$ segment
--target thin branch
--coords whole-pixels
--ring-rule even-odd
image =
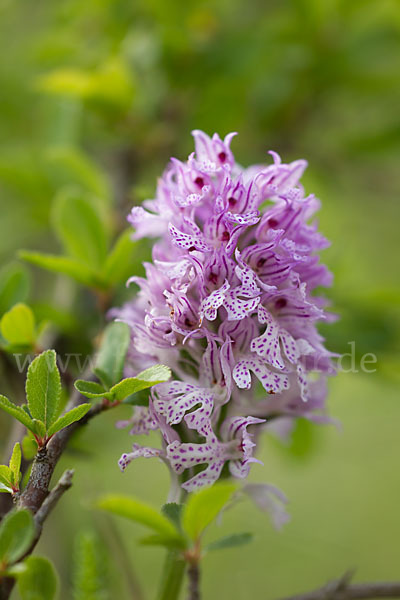
[[[26,553],[23,558],[31,554],[37,543],[40,537],[44,521],[45,521],[50,513],[56,505],[63,494],[72,486],[73,470],[66,470],[59,480],[57,484],[50,492],[37,512],[35,516],[36,534],[32,543],[29,549]],[[15,578],[6,577],[0,581],[0,600],[8,600],[12,592],[15,582]]]
[[[330,582],[322,587],[310,592],[286,598],[283,600],[363,600],[383,598],[400,598],[400,581],[390,582],[379,582],[359,583],[351,584],[350,581],[352,574],[347,574],[340,579]]]
[[[189,562],[187,571],[188,577],[188,591],[187,600],[200,600],[200,572],[199,565],[198,561]]]
[[[72,485],[72,479],[74,474],[74,470],[66,470],[61,477],[56,486],[51,491],[35,515],[35,523],[37,527],[39,536],[44,522],[61,497]]]

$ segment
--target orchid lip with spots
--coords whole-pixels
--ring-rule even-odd
[[[193,134],[196,148],[185,163],[173,158],[158,184],[155,200],[146,200],[141,207],[134,207],[128,219],[134,229],[133,238],[156,237],[151,263],[145,263],[146,277],[130,279],[140,288],[133,300],[111,314],[131,325],[132,339],[127,370],[133,372],[157,362],[169,365],[174,373],[173,381],[153,387],[149,408],[136,408],[129,424],[133,434],[159,429],[164,440],[159,450],[134,446],[133,452],[121,457],[121,469],[138,456],[160,456],[178,473],[185,473],[183,488],[190,490],[215,482],[226,465],[233,477],[245,478],[252,463],[258,433],[269,419],[305,417],[321,422],[328,419],[325,407],[326,377],[334,373],[333,356],[325,347],[317,328],[318,322],[332,318],[324,309],[326,301],[315,293],[316,288],[331,285],[332,275],[319,260],[318,253],[328,245],[312,217],[319,208],[318,198],[306,194],[300,182],[307,163],[301,159],[284,165],[277,153],[271,152],[272,164],[243,168],[236,164],[230,146],[235,133],[221,139],[216,133],[212,138],[197,129]],[[238,428],[232,435],[234,422]]]

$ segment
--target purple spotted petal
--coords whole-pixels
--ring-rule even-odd
[[[118,462],[121,471],[124,471],[129,464],[135,459],[141,457],[146,458],[159,457],[163,454],[162,451],[155,448],[146,447],[142,447],[137,444],[133,444],[132,448],[133,448],[132,452],[122,454]]]
[[[260,336],[252,340],[250,347],[251,351],[256,353],[256,354],[264,359],[272,366],[278,369],[284,369],[285,365],[281,356],[280,345],[279,326],[272,320],[267,325],[265,332]]]
[[[156,412],[165,417],[168,424],[175,425],[181,422],[184,417],[187,425],[190,429],[195,429],[200,432],[210,418],[213,407],[213,394],[211,390],[201,388],[191,385],[178,382],[170,382],[172,383],[161,384],[156,388],[153,400],[153,405]],[[199,405],[201,406],[192,410]]]
[[[300,356],[300,352],[297,344],[293,337],[286,331],[282,328],[279,332],[280,342],[281,340],[282,348],[284,353],[287,358],[291,363],[296,364]]]
[[[221,459],[222,453],[220,452],[218,443],[211,442],[209,443],[198,444],[174,442],[167,447],[167,456],[172,466],[177,473],[182,473],[185,469],[206,463],[212,462],[217,458]]]
[[[257,308],[260,301],[260,297],[253,298],[249,299],[243,299],[237,296],[237,294],[234,290],[226,294],[226,297],[224,302],[224,306],[227,312],[229,321],[234,321],[243,319],[254,312]]]
[[[205,318],[211,321],[216,319],[218,310],[223,304],[225,299],[226,293],[230,287],[228,281],[225,281],[224,285],[219,289],[214,291],[206,298],[202,302],[200,308],[200,315],[201,319]]]
[[[233,371],[233,377],[238,387],[242,389],[249,389],[251,386],[251,372],[253,372],[261,383],[266,391],[269,393],[277,394],[289,388],[289,380],[286,374],[276,373],[270,370],[263,360],[256,357],[242,360],[237,363]]]
[[[226,218],[230,221],[234,223],[238,223],[240,225],[254,225],[258,223],[260,219],[260,215],[258,211],[242,214],[232,213],[228,211],[226,214]]]
[[[300,362],[297,366],[297,370],[298,380],[300,388],[301,397],[304,402],[308,402],[308,381],[306,373],[304,368],[302,364]]]
[[[207,245],[201,237],[189,234],[184,233],[171,224],[169,226],[169,233],[171,234],[173,243],[177,246],[185,250],[196,250],[206,252],[210,250],[210,246]]]

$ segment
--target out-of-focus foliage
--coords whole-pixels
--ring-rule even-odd
[[[400,144],[400,129],[396,107],[400,99],[400,9],[396,0],[353,0],[314,0],[262,1],[223,0],[191,3],[151,1],[91,0],[85,3],[67,0],[58,3],[44,2],[38,7],[6,2],[0,6],[0,29],[4,58],[0,62],[1,95],[0,100],[1,147],[0,152],[0,255],[5,260],[13,257],[17,248],[57,252],[58,246],[50,220],[72,256],[65,265],[46,265],[101,287],[104,283],[94,271],[105,258],[105,235],[115,239],[130,206],[153,194],[155,178],[170,155],[183,156],[191,149],[190,130],[196,126],[209,132],[237,130],[241,137],[236,151],[243,163],[262,160],[268,147],[279,151],[288,159],[305,155],[312,165],[305,182],[323,197],[323,228],[336,244],[327,255],[338,279],[334,300],[344,320],[331,334],[335,349],[345,351],[349,324],[358,336],[358,352],[375,345],[388,354],[395,348],[399,330],[398,300],[400,287],[395,278],[396,260],[390,255],[397,238],[396,223],[399,213],[396,195],[400,178],[396,170]],[[71,336],[74,289],[67,282],[37,274],[43,285],[35,286],[37,302],[48,301],[52,293],[59,302],[60,314],[53,314],[57,327]],[[70,233],[83,237],[73,224],[76,199],[68,198],[72,188],[83,197],[90,196],[92,209],[98,213],[98,224],[92,219],[84,258]],[[121,283],[147,253],[143,246],[126,265],[120,258],[129,252],[126,235],[109,261],[104,278],[112,277],[117,263],[121,266],[116,283]],[[88,343],[96,328],[95,316],[88,320]],[[61,216],[66,204],[70,207],[70,219]],[[23,286],[15,274],[13,289]]]
[[[109,596],[107,589],[107,568],[106,557],[101,542],[93,532],[84,531],[80,533],[77,537],[75,544],[75,560],[73,578],[73,600],[108,600]]]
[[[33,541],[35,532],[32,514],[26,510],[15,511],[15,510],[11,512],[2,520],[0,528],[0,549],[1,571],[4,571],[9,565],[11,566],[24,556],[25,552],[29,549]]]
[[[34,3],[3,0],[0,4],[0,318],[18,303],[29,306],[39,326],[43,347],[56,347],[59,353],[71,357],[70,368],[81,378],[84,364],[78,361],[96,348],[105,309],[127,298],[124,282],[130,274],[141,275],[141,262],[149,256],[150,244],[130,244],[125,218],[131,206],[153,196],[156,178],[171,155],[185,157],[192,150],[191,129],[200,128],[209,133],[237,130],[241,139],[232,145],[242,164],[267,160],[266,149],[278,150],[286,160],[305,157],[311,165],[305,176],[306,188],[322,198],[321,228],[333,244],[323,255],[336,277],[330,296],[341,320],[323,331],[332,350],[350,354],[342,363],[348,374],[341,374],[331,393],[332,413],[348,423],[353,436],[336,447],[323,431],[301,422],[285,449],[269,441],[260,478],[268,479],[272,470],[278,484],[289,487],[294,513],[305,497],[303,516],[311,529],[318,516],[311,497],[326,499],[322,488],[332,485],[331,536],[342,530],[355,533],[347,548],[368,574],[385,577],[391,563],[382,553],[369,564],[363,548],[394,545],[383,537],[385,514],[371,526],[374,502],[366,499],[372,487],[380,497],[399,493],[393,449],[387,445],[394,437],[391,427],[400,416],[394,400],[400,372],[400,287],[398,264],[400,121],[400,6],[397,0],[208,0],[184,3],[177,0],[65,0]],[[109,421],[91,440],[91,446],[82,439],[78,450],[96,455],[117,485],[132,485],[133,495],[138,493],[136,477],[122,480],[113,464],[127,443],[123,433],[111,434]],[[303,539],[305,529],[284,540],[269,560],[301,577],[297,537]],[[1,391],[16,400],[24,398],[15,363],[1,353],[0,366]],[[329,555],[331,564],[342,566],[340,540],[334,548],[314,541],[317,550],[308,549],[313,576],[304,575],[304,584],[318,584],[314,558]],[[235,579],[223,579],[210,560],[205,566],[214,590],[224,581],[224,592],[247,598],[248,590]],[[272,596],[283,595],[279,566],[254,582],[254,590],[269,589]],[[148,463],[142,468],[143,486],[159,506],[165,499],[165,490],[150,481]],[[249,550],[231,558],[250,572],[259,558]],[[376,373],[363,374],[360,361],[368,352],[376,355]],[[78,231],[73,210],[98,215]],[[77,520],[73,491],[64,522]],[[352,489],[354,508],[349,511],[339,492]],[[45,270],[16,261],[16,254],[22,248],[30,253],[22,256]],[[146,574],[153,568],[142,553],[138,559]],[[60,565],[68,563],[68,551],[57,548]],[[86,481],[76,485],[77,498],[90,488]],[[324,485],[316,454],[329,474]],[[0,414],[0,440],[9,422]],[[107,492],[110,479],[101,477],[97,485]],[[337,448],[344,447],[347,455],[337,465]],[[358,544],[368,523],[370,539]],[[64,572],[62,590],[66,599],[68,574]],[[334,521],[342,500],[341,518],[347,525]],[[363,524],[357,529],[357,514],[364,509]],[[360,492],[355,500],[353,482],[359,482]],[[258,547],[260,556],[268,540],[263,539]],[[356,478],[366,464],[365,480]],[[71,526],[62,533],[70,541]],[[309,485],[304,491],[300,472]],[[100,445],[108,450],[100,459]],[[243,530],[253,529],[243,520]],[[393,502],[384,514],[395,510]]]

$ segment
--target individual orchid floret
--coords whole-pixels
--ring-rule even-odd
[[[200,434],[205,426],[210,422],[213,406],[214,395],[211,389],[202,388],[189,384],[178,381],[174,381],[170,383],[160,384],[154,388],[153,405],[156,412],[165,417],[168,424],[175,425],[179,423],[184,419],[188,428],[197,430]]]
[[[222,441],[219,441],[210,427],[205,431],[206,441],[198,444],[174,442],[167,447],[167,457],[176,473],[181,473],[187,469],[207,464],[207,467],[181,485],[187,491],[192,491],[200,487],[214,483],[218,478],[226,462],[228,462],[230,471],[233,476],[244,479],[248,474],[251,463],[260,462],[252,456],[255,445],[252,441],[252,436],[246,429],[251,425],[265,423],[264,419],[260,419],[252,417],[234,417],[226,420],[222,425],[221,430]]]
[[[132,452],[122,454],[121,458],[119,459],[118,464],[121,470],[124,471],[131,461],[132,462],[136,458],[140,457],[147,458],[159,457],[163,454],[161,450],[155,448],[143,447],[137,444],[132,444]]]

